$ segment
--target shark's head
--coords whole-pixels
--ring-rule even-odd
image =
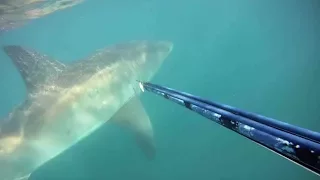
[[[121,59],[125,61],[129,64],[133,71],[137,73],[137,77],[140,80],[146,81],[150,80],[160,67],[165,59],[169,55],[173,48],[173,43],[168,41],[131,41],[133,42],[123,44],[119,44],[115,45],[112,49],[113,52],[118,52],[118,54],[121,54]]]

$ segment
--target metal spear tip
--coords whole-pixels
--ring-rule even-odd
[[[139,86],[142,92],[144,92],[144,87],[142,82],[138,80],[136,80],[139,84]]]

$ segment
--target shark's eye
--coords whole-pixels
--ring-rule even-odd
[[[60,3],[61,6],[66,6],[71,5],[73,4],[69,1],[65,1]]]

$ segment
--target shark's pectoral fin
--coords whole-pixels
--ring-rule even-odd
[[[13,179],[15,180],[28,180],[30,178],[31,174],[30,174],[17,178]]]
[[[149,159],[153,159],[155,156],[156,151],[153,138],[153,130],[151,122],[138,97],[139,96],[136,96],[131,99],[112,117],[111,121],[115,122],[123,126],[132,130],[136,137],[137,143],[138,145],[147,157]]]

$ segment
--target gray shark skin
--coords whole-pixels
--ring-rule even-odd
[[[119,43],[97,51],[91,56],[85,59],[68,64],[64,64],[32,50],[18,46],[5,46],[3,51],[10,57],[22,76],[28,91],[25,101],[12,110],[6,118],[0,121],[0,180],[9,180],[28,179],[33,171],[51,159],[55,157],[88,135],[103,124],[108,121],[117,123],[131,130],[135,136],[138,144],[144,154],[151,160],[155,155],[155,146],[153,142],[153,131],[151,123],[138,97],[140,93],[136,80],[149,81],[158,70],[171,51],[173,46],[172,42],[162,41],[132,41],[125,43]]]

